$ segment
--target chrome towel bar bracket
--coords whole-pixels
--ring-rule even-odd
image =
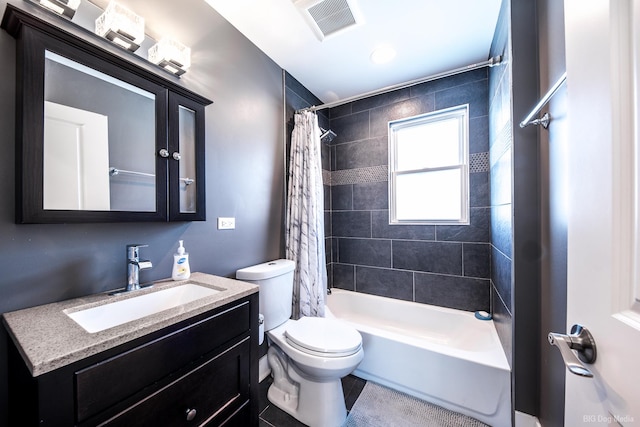
[[[550,117],[548,113],[545,113],[542,118],[533,119],[540,111],[550,100],[554,95],[560,87],[566,80],[567,75],[565,71],[558,80],[540,100],[532,110],[523,121],[519,124],[520,128],[524,128],[529,125],[542,125],[546,129],[548,126],[550,121]]]

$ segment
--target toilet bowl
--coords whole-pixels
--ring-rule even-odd
[[[295,265],[291,260],[276,260],[236,271],[236,278],[260,285],[260,311],[264,316],[264,327],[269,345],[267,357],[273,376],[273,382],[268,391],[267,396],[270,402],[303,423],[313,427],[337,427],[343,424],[346,418],[346,410],[341,379],[353,371],[363,358],[362,337],[356,329],[335,318],[304,317],[298,320],[290,319],[292,313],[291,304],[293,296],[293,272]]]
[[[299,320],[289,320],[266,334],[271,344],[268,353],[268,359],[274,379],[267,396],[272,403],[305,424],[314,427],[336,427],[342,425],[347,416],[342,386],[341,378],[352,372],[363,358],[362,339],[358,331],[338,320],[322,318],[312,318],[306,317]]]

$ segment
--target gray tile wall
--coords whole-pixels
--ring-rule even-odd
[[[331,285],[338,288],[412,301],[472,311],[490,309],[490,264],[491,256],[490,233],[491,221],[489,171],[489,109],[488,70],[479,69],[346,104],[330,110],[330,128],[339,135],[330,143],[329,162],[331,166],[329,199],[325,200],[329,220],[328,269]],[[471,209],[471,226],[443,226],[389,225],[387,172],[388,154],[387,130],[389,121],[468,103],[470,107]]]
[[[512,180],[512,143],[513,139],[511,109],[511,67],[509,42],[510,6],[508,1],[503,1],[502,8],[490,52],[491,56],[503,55],[502,65],[489,69],[489,118],[491,210],[491,289],[492,311],[496,328],[509,363],[512,364],[512,330],[513,326],[512,315],[512,257],[513,235]]]

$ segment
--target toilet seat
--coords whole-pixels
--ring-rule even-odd
[[[359,351],[362,345],[362,338],[358,331],[354,328],[342,322],[333,319],[314,317],[304,317],[296,321],[292,321],[288,323],[285,332],[285,338],[288,344],[297,349],[305,353],[322,357],[343,357],[353,355]]]

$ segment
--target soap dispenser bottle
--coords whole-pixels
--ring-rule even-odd
[[[187,280],[190,276],[190,270],[188,257],[190,256],[185,252],[185,248],[183,246],[183,240],[179,240],[179,246],[177,252],[174,256],[174,261],[172,273],[172,279],[176,281],[181,280]]]

